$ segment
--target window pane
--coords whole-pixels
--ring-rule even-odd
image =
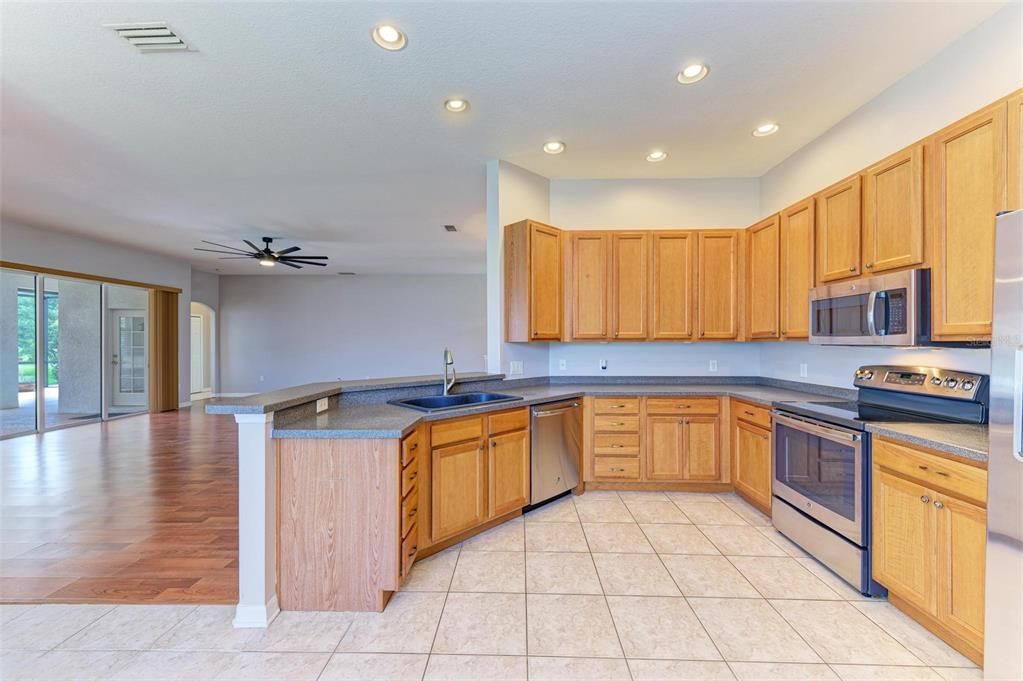
[[[70,279],[45,277],[47,354],[48,382],[46,393],[46,428],[95,420],[101,418],[101,377],[102,367],[101,344],[101,285],[95,282]]]
[[[34,275],[12,270],[0,270],[0,436],[34,432],[36,428],[36,300]]]

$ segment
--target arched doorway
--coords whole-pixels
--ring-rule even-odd
[[[216,365],[216,328],[215,311],[208,305],[194,301],[190,302],[190,360],[191,364],[190,377],[190,394],[193,401],[212,397],[215,389]]]

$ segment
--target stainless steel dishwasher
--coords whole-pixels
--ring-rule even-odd
[[[582,412],[579,400],[564,401],[533,406],[531,410],[531,505],[541,503],[578,485],[582,437]]]

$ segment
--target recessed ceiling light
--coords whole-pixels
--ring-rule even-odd
[[[544,143],[543,147],[543,151],[548,154],[554,155],[562,153],[566,147],[562,141],[552,140]]]
[[[469,103],[466,99],[455,98],[453,99],[449,99],[444,102],[445,109],[451,112],[458,113],[466,111],[469,107]]]
[[[756,137],[761,137],[768,136],[775,133],[779,130],[779,125],[773,122],[769,122],[760,125],[752,131],[752,135]]]
[[[372,29],[371,36],[373,40],[376,44],[384,49],[392,51],[397,51],[403,49],[407,44],[407,39],[404,33],[392,25],[386,24],[381,24],[376,26]]]
[[[666,151],[660,150],[655,150],[646,155],[646,161],[654,163],[660,162],[666,159],[668,155]]]
[[[699,81],[706,77],[709,72],[709,67],[700,62],[695,62],[685,66],[677,75],[678,82],[682,84],[691,84]]]

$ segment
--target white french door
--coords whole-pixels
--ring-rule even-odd
[[[111,407],[145,405],[147,401],[148,363],[148,341],[147,314],[145,310],[114,310],[111,314],[111,322],[110,329],[113,342],[111,349]]]

